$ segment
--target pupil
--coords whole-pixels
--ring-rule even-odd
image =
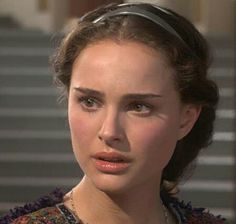
[[[142,109],[142,105],[139,104],[136,106],[137,110],[141,110]]]
[[[90,107],[93,103],[92,99],[88,99],[87,102],[87,103]]]

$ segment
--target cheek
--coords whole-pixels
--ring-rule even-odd
[[[172,155],[174,151],[177,140],[177,134],[176,125],[172,125],[166,119],[165,121],[150,122],[150,123],[146,122],[146,124],[142,125],[136,125],[135,131],[133,133],[132,137],[133,141],[132,141],[135,146],[136,150],[138,150],[142,158],[148,158],[147,161],[153,160],[160,164],[164,167],[168,162]]]
[[[88,144],[90,137],[91,139],[92,131],[94,129],[91,129],[92,123],[91,125],[90,119],[87,118],[82,114],[69,113],[68,115],[70,130],[71,134],[71,138],[74,151],[76,150],[76,151]]]
[[[71,137],[71,141],[74,154],[77,161],[83,171],[85,172],[84,167],[88,166],[87,165],[87,159],[86,159],[89,153],[89,147],[90,149],[94,138],[93,139],[94,134],[93,132],[94,128],[90,128],[93,126],[93,122],[89,121],[92,120],[88,118],[82,113],[71,113],[70,110],[68,116],[70,129]]]

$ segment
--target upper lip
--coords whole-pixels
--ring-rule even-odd
[[[114,162],[130,162],[131,160],[130,158],[119,153],[115,152],[106,152],[102,151],[104,152],[99,152],[95,154],[92,156],[93,158],[107,161]]]

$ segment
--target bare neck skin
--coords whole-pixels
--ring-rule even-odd
[[[124,224],[122,223],[131,224],[166,224],[166,222],[161,200],[157,192],[159,192],[156,186],[143,186],[136,189],[133,189],[128,192],[119,194],[108,194],[103,192],[96,188],[90,180],[85,176],[81,182],[74,188],[73,198],[74,200],[74,204],[77,214],[84,223],[93,224],[93,223],[100,224]],[[66,199],[69,196],[66,196],[65,200],[65,205],[71,209],[70,201]],[[174,223],[171,218],[169,213],[169,223]]]

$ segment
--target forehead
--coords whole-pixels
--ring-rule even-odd
[[[76,59],[73,65],[72,76],[72,80],[76,81],[78,84],[89,81],[90,85],[94,79],[98,82],[108,83],[112,81],[112,85],[119,84],[120,89],[122,85],[129,84],[131,89],[132,84],[145,88],[146,85],[150,87],[150,84],[156,84],[153,86],[166,84],[169,82],[173,82],[173,70],[169,65],[163,53],[153,49],[141,43],[128,41],[103,40],[89,45],[82,51]]]
[[[163,50],[152,47],[147,44],[134,40],[124,40],[116,38],[104,38],[106,39],[97,40],[94,42],[88,43],[81,51],[75,61],[82,57],[88,56],[96,58],[97,56],[100,57],[103,55],[104,51],[100,51],[102,49],[106,50],[106,53],[110,52],[114,53],[114,52],[122,54],[122,56],[137,56],[133,58],[135,58],[140,59],[136,57],[139,56],[147,57],[148,54],[150,60],[150,57],[156,57],[155,59],[157,63],[162,63],[170,67],[167,56]],[[143,61],[144,62],[147,60]]]

